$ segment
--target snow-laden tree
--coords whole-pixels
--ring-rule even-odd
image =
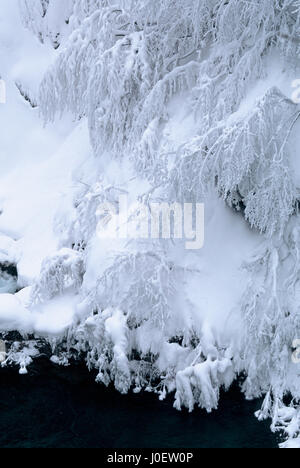
[[[296,367],[292,360],[293,344],[298,338],[300,332],[299,295],[299,245],[299,214],[289,222],[282,238],[266,242],[251,263],[244,266],[251,272],[251,280],[244,295],[241,306],[245,317],[245,328],[242,359],[246,363],[247,375],[244,388],[247,397],[251,398],[267,394],[262,410],[258,415],[261,419],[273,416],[273,429],[282,429],[282,416],[288,414],[284,411],[283,398],[289,394],[293,394],[296,402],[299,398],[299,380]],[[298,435],[299,425],[294,430],[293,436]]]
[[[289,164],[289,151],[287,144],[291,131],[299,115],[297,107],[276,88],[272,88],[263,96],[250,111],[244,115],[231,118],[229,122],[224,120],[204,134],[190,141],[182,148],[170,181],[171,185],[175,183],[174,191],[181,195],[183,199],[199,197],[210,183],[215,179],[215,184],[220,194],[230,205],[237,206],[242,202],[245,207],[245,216],[252,226],[271,235],[277,232],[282,232],[289,218],[295,209],[297,194]]]
[[[46,124],[68,110],[78,120],[87,119],[93,152],[101,170],[95,173],[94,182],[79,189],[68,224],[61,234],[63,252],[45,262],[32,297],[32,302],[60,294],[69,287],[75,288],[81,298],[77,321],[69,331],[65,353],[84,353],[89,366],[99,369],[98,380],[107,384],[113,380],[120,391],[125,392],[132,386],[159,391],[163,398],[167,391],[176,390],[176,408],[187,407],[192,410],[195,404],[210,410],[217,406],[220,386],[228,387],[237,373],[246,372],[244,389],[248,398],[268,394],[260,417],[273,415],[275,428],[284,395],[296,393],[291,381],[291,344],[299,330],[297,299],[299,295],[299,241],[297,207],[298,192],[291,169],[291,136],[299,117],[299,107],[274,85],[256,95],[254,102],[249,99],[249,91],[268,74],[268,59],[273,56],[282,61],[288,69],[296,70],[300,47],[300,2],[296,0],[156,0],[75,0],[71,2],[48,0],[21,0],[21,11],[25,23],[42,41],[48,36],[58,48],[56,61],[46,74],[40,88],[39,107]],[[194,323],[193,307],[183,291],[186,275],[196,275],[197,271],[185,271],[174,252],[174,246],[159,241],[114,243],[114,252],[106,255],[107,244],[103,243],[103,263],[90,271],[95,250],[99,203],[118,204],[118,195],[129,187],[106,184],[104,166],[112,161],[121,168],[127,165],[133,178],[139,178],[145,187],[142,199],[148,203],[154,200],[200,201],[213,188],[233,210],[239,210],[252,229],[263,235],[265,246],[256,259],[246,267],[251,279],[239,305],[245,333],[240,342],[221,341],[207,323]],[[197,127],[196,134],[174,149],[168,146],[164,132],[170,117],[170,104],[175,96],[186,96]],[[50,18],[63,18],[64,23],[54,22]]]

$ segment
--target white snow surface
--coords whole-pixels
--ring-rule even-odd
[[[31,96],[35,95],[44,72],[53,60],[55,53],[52,47],[42,46],[21,23],[17,0],[2,0],[0,8],[0,76],[5,80],[7,91],[7,103],[0,105],[0,122],[1,134],[0,157],[0,261],[16,263],[18,268],[18,287],[22,288],[30,286],[38,275],[44,258],[56,253],[59,241],[58,236],[54,231],[54,220],[62,207],[71,203],[75,188],[80,182],[76,180],[75,174],[87,161],[90,155],[88,132],[85,122],[75,126],[71,118],[61,119],[57,124],[44,127],[37,108],[33,108],[21,95],[15,84],[19,83],[27,90]],[[74,298],[70,295],[54,300],[37,311],[28,309],[16,296],[0,295],[0,330],[14,329],[24,332],[35,332],[43,334],[59,334],[71,324],[74,313]]]

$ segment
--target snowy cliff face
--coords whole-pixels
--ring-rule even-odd
[[[299,149],[300,111],[292,84],[300,75],[298,58],[300,51],[300,2],[296,0],[270,0],[243,2],[239,0],[92,0],[2,0],[0,8],[0,75],[7,87],[7,103],[0,106],[1,139],[0,152],[0,292],[0,332],[20,331],[28,344],[13,343],[3,365],[19,361],[23,373],[38,351],[39,339],[51,343],[54,363],[67,364],[69,359],[83,357],[89,367],[98,370],[97,382],[112,383],[122,392],[147,390],[157,392],[163,400],[168,392],[175,391],[175,407],[192,409],[197,405],[210,411],[217,408],[221,386],[229,387],[238,374],[245,376],[243,390],[248,398],[267,395],[259,418],[273,417],[273,428],[285,428],[292,439],[298,437],[298,407],[284,408],[282,401],[287,394],[299,399],[299,366],[292,362],[293,340],[300,339],[299,282],[300,225],[298,212],[300,181]],[[187,250],[184,240],[107,239],[99,234],[100,204],[111,203],[119,210],[120,195],[126,194],[130,202],[205,203],[205,244],[201,250]],[[140,217],[137,209],[132,211],[132,218]],[[8,276],[7,267],[17,274]]]

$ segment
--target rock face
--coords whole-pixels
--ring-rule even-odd
[[[5,236],[0,233],[0,294],[8,293],[12,294],[16,292],[18,288],[18,274],[17,265],[19,258],[18,250],[17,246],[17,242],[9,237]]]
[[[14,294],[17,290],[18,274],[16,265],[12,263],[6,262],[2,263],[0,263],[0,294],[7,293]]]

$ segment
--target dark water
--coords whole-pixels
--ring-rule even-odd
[[[156,396],[149,394],[122,396],[112,389],[108,390],[94,383],[91,375],[82,367],[63,369],[57,368],[46,362],[41,362],[26,376],[19,376],[15,370],[0,369],[0,447],[19,448],[177,448],[270,448],[277,447],[279,441],[270,431],[268,423],[259,423],[252,414],[259,408],[260,402],[246,402],[236,387],[222,397],[219,410],[209,415],[199,410],[191,414],[178,412],[172,408],[172,400],[159,402]]]

